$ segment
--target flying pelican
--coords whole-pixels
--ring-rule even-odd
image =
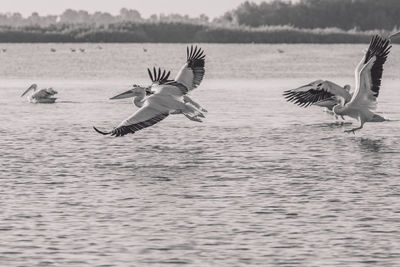
[[[190,119],[196,121],[201,121],[198,117],[204,117],[204,113],[194,106],[193,101],[186,95],[199,86],[205,74],[205,58],[204,51],[200,48],[191,46],[191,48],[187,47],[187,59],[174,80],[168,80],[170,72],[166,73],[164,69],[162,73],[160,68],[158,72],[153,67],[153,75],[148,68],[149,75],[153,83],[150,87],[135,86],[128,91],[111,98],[118,99],[131,97],[135,97],[134,101],[135,105],[141,107],[135,113],[125,120],[120,123],[116,128],[108,132],[101,131],[94,127],[97,132],[104,135],[121,136],[138,131],[151,126],[163,120],[171,114],[176,114],[181,113]],[[151,95],[146,97],[146,94]]]
[[[34,103],[54,103],[57,98],[53,97],[58,92],[51,88],[43,89],[37,91],[37,86],[36,84],[32,84],[21,96],[22,97],[26,95],[29,91],[33,92],[27,97],[29,102]]]
[[[148,67],[148,74],[152,82],[152,84],[144,89],[137,85],[133,85],[133,88],[125,92],[111,98],[111,100],[128,98],[132,97],[133,103],[135,106],[141,108],[145,102],[145,98],[153,94],[152,87],[155,86],[170,83],[174,81],[168,79],[170,75],[170,71],[166,72],[166,70],[161,71],[161,68],[155,69],[157,68],[153,67],[153,73]],[[183,101],[190,104],[202,112],[209,112],[203,108],[196,102],[186,95],[183,96]],[[183,113],[187,117],[192,120],[201,121],[198,116],[194,117],[187,116],[187,114]],[[172,112],[169,114],[182,114],[179,112]]]
[[[324,108],[328,113],[332,113],[334,116],[333,109],[334,106],[340,103],[342,97],[347,102],[351,100],[352,94],[350,91],[350,85],[346,85],[343,87],[332,82],[327,80],[317,80],[308,84],[295,89],[285,91],[283,94],[287,101],[293,102],[301,107],[307,107],[311,105],[315,105]],[[311,90],[319,89],[328,89],[337,93],[329,97],[323,94],[317,94]],[[342,115],[342,119],[344,119]]]
[[[285,91],[284,95],[287,100],[304,107],[314,104],[321,105],[321,103],[328,103],[334,114],[341,116],[348,116],[356,119],[360,121],[360,126],[346,131],[348,133],[362,129],[365,122],[382,122],[386,120],[379,115],[373,112],[377,106],[377,98],[379,94],[384,63],[385,63],[391,47],[390,43],[392,38],[400,34],[400,32],[386,38],[376,35],[372,38],[369,46],[360,62],[355,70],[355,91],[351,94],[345,89],[331,82],[319,80],[296,89]]]

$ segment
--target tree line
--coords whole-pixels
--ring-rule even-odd
[[[302,0],[294,3],[283,0],[276,0],[257,4],[247,1],[220,17],[210,20],[205,14],[194,18],[186,15],[172,14],[153,15],[148,18],[143,18],[137,10],[123,8],[117,15],[101,12],[91,14],[86,11],[68,9],[60,15],[41,16],[35,13],[25,18],[17,13],[0,14],[0,42],[162,42],[179,43],[196,42],[227,43],[362,43],[368,42],[371,35],[378,32],[384,35],[397,29],[400,22],[400,0]]]
[[[25,18],[19,13],[0,13],[0,26],[11,26],[15,27],[28,26],[40,26],[44,27],[59,24],[74,24],[98,26],[124,22],[147,22],[151,23],[156,22],[169,22],[202,23],[209,23],[209,18],[203,14],[197,17],[189,17],[188,15],[172,14],[153,14],[148,18],[144,19],[137,10],[122,8],[118,15],[113,15],[107,12],[95,12],[91,14],[88,11],[67,9],[60,15],[53,15],[41,16],[36,12]]]
[[[289,1],[277,0],[270,2],[263,2],[258,4],[247,1],[243,3],[235,9],[224,14],[219,20],[239,25],[246,25],[252,27],[257,27],[267,25],[290,25],[300,28],[324,28],[335,27],[347,30],[351,29],[366,30],[382,29],[391,30],[400,26],[400,0],[303,0],[293,3]]]
[[[236,27],[219,26],[174,22],[138,23],[128,22],[96,26],[73,24],[65,24],[45,26],[25,26],[17,29],[10,26],[0,26],[0,42],[12,42],[16,43],[25,42],[128,42],[133,43],[137,42],[170,43],[365,43],[369,42],[371,35],[377,32],[369,32],[347,31],[335,28],[319,29],[301,29],[289,26],[268,26],[256,28],[252,28],[240,26]],[[388,32],[379,32],[384,35]]]

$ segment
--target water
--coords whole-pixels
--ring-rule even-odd
[[[146,67],[161,66],[176,72],[184,59],[184,45],[126,44],[100,44],[104,49],[97,49],[98,44],[1,44],[8,52],[0,54],[0,145],[1,149],[0,164],[0,266],[276,266],[378,266],[396,266],[400,260],[400,174],[399,108],[400,46],[395,45],[386,65],[377,112],[393,121],[382,123],[367,123],[364,129],[355,135],[344,134],[344,130],[359,124],[351,119],[342,125],[316,107],[302,109],[282,99],[282,91],[322,78],[353,85],[353,71],[361,57],[362,45],[202,45],[207,53],[207,76],[200,87],[191,96],[209,111],[204,123],[193,122],[180,115],[171,116],[155,126],[124,138],[114,138],[98,135],[91,127],[95,125],[104,129],[112,128],[135,110],[130,100],[109,102],[108,98],[127,89],[133,83],[147,83]],[[34,81],[41,87],[52,86],[59,91],[57,104],[52,105],[33,105],[18,96]],[[70,53],[71,47],[87,49],[85,53]],[[49,52],[52,47],[58,50],[54,53]]]

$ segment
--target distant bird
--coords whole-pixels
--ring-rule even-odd
[[[56,52],[56,49],[52,48],[49,50],[52,52]]]
[[[199,86],[205,74],[205,57],[203,49],[191,46],[187,48],[187,59],[185,63],[174,80],[168,80],[170,72],[153,69],[153,73],[148,69],[149,75],[153,83],[150,87],[133,86],[133,88],[128,91],[111,98],[112,99],[120,99],[124,98],[135,97],[134,102],[136,106],[141,107],[134,114],[122,122],[114,129],[108,132],[101,131],[94,127],[97,132],[104,135],[121,136],[138,131],[151,126],[163,120],[171,114],[183,114],[188,118],[195,121],[201,121],[200,117],[204,117],[203,113],[207,110],[196,108],[192,100],[186,95],[191,91]]]
[[[71,48],[70,51],[72,52],[76,52],[76,49]]]
[[[360,62],[355,70],[355,76],[356,84],[354,92],[351,94],[345,90],[331,82],[327,81],[318,81],[293,90],[285,91],[284,95],[287,100],[305,107],[314,104],[335,99],[340,101],[331,108],[334,114],[341,116],[348,116],[356,119],[360,121],[360,126],[346,131],[348,133],[362,129],[365,122],[382,122],[386,120],[383,117],[373,112],[377,106],[377,99],[380,89],[384,63],[385,63],[391,47],[390,43],[392,38],[400,34],[400,32],[386,38],[376,35],[372,38],[369,46]]]
[[[85,49],[81,48],[79,48],[80,52],[83,52],[81,53],[85,52]]]
[[[103,49],[100,45],[96,47],[98,48],[96,49],[100,49],[99,50]]]
[[[284,53],[285,51],[281,49],[277,49],[278,53]]]
[[[37,87],[38,88],[36,84],[32,84],[21,96],[21,97],[25,96],[28,92],[32,91],[32,93],[27,97],[29,102],[32,103],[53,103],[55,102],[57,98],[53,97],[58,92],[51,88],[43,89],[37,91]]]
[[[3,47],[2,51],[3,53],[7,52],[7,49],[4,49]]]
[[[143,52],[147,52],[148,50],[145,48],[143,48]]]

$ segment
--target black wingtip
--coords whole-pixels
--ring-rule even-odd
[[[93,125],[93,129],[98,133],[104,135],[108,135],[111,133],[109,132],[105,132],[101,131],[95,127]]]
[[[205,56],[204,54],[204,50],[202,48],[195,46],[191,45],[189,51],[189,45],[187,48],[187,61],[202,60],[204,60]]]
[[[161,84],[165,82],[167,82],[171,72],[169,70],[168,72],[164,69],[163,71],[161,68],[155,69],[157,68],[153,67],[153,71],[149,68],[147,68],[148,73],[150,78],[153,83],[159,82]]]

